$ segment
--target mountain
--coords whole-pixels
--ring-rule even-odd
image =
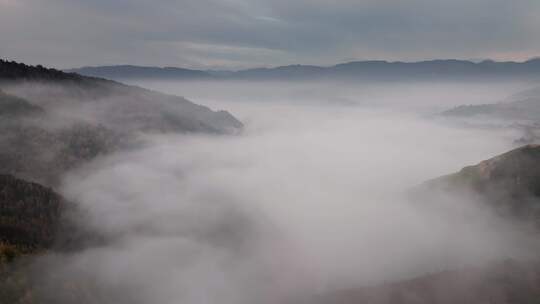
[[[53,246],[57,239],[57,235],[62,225],[62,213],[66,203],[62,197],[49,188],[19,179],[9,175],[0,175],[0,303],[22,303],[29,300],[28,293],[31,289],[29,266],[30,262],[29,258],[47,250]]]
[[[44,290],[33,282],[36,272],[44,271],[36,268],[35,262],[47,253],[66,255],[89,246],[98,246],[107,240],[84,226],[84,212],[55,192],[66,172],[85,164],[101,156],[139,144],[141,134],[188,133],[202,133],[216,135],[234,134],[241,130],[243,124],[226,111],[213,111],[206,107],[195,104],[181,97],[164,94],[108,80],[13,62],[0,60],[0,167],[0,303],[42,303],[39,293]],[[64,284],[61,289],[78,297],[85,284],[74,279]]]
[[[315,80],[319,79],[336,80],[391,81],[432,80],[454,80],[475,79],[484,81],[491,79],[540,79],[540,59],[533,59],[523,62],[499,62],[487,60],[478,63],[465,60],[454,60],[437,60],[413,62],[363,61],[350,62],[327,67],[310,65],[292,65],[269,68],[258,68],[236,71],[201,71],[176,68],[141,67],[137,66],[118,66],[86,67],[68,70],[82,75],[95,76],[118,80],[127,78],[156,79],[199,80],[203,79],[224,80]]]
[[[437,197],[444,197],[444,195],[457,195],[461,198],[468,197],[475,201],[479,201],[489,206],[501,215],[524,221],[530,221],[540,228],[540,145],[527,145],[481,162],[476,165],[466,167],[458,172],[437,178],[426,182],[413,191],[413,198],[425,201],[430,201]]]
[[[4,60],[0,59],[0,81],[22,81],[20,80],[29,81],[65,81],[82,82],[86,79],[84,77],[73,73],[66,73],[59,70],[46,68],[40,65],[35,66],[31,66],[16,62]]]
[[[157,79],[196,79],[194,80],[210,79],[214,78],[210,73],[203,71],[172,67],[151,67],[127,65],[120,65],[116,66],[83,67],[82,68],[67,70],[67,72],[72,72],[83,75],[95,77],[99,77],[111,79],[129,79],[134,78]]]
[[[59,224],[60,226],[61,213],[65,203],[61,196],[56,193],[51,189],[38,184],[18,179],[10,175],[0,175],[0,259],[8,260],[14,256],[10,256],[19,252],[29,252],[42,250],[51,247],[54,242]],[[15,253],[9,250],[15,250]]]
[[[226,111],[213,111],[206,107],[192,103],[184,98],[160,93],[103,79],[78,75],[47,68],[0,60],[0,126],[4,132],[0,138],[0,173],[9,174],[50,186],[55,186],[64,172],[100,156],[134,144],[141,133],[190,133],[231,134],[239,132],[242,128],[242,123]]]
[[[195,104],[181,97],[161,93],[104,79],[83,76],[72,73],[67,73],[52,69],[47,69],[40,66],[33,67],[24,64],[0,60],[0,88],[6,93],[26,100],[32,104],[44,108],[57,108],[61,106],[69,106],[71,110],[91,110],[108,124],[114,123],[113,120],[120,121],[124,124],[136,124],[135,129],[142,128],[138,124],[142,122],[146,130],[166,130],[182,132],[202,132],[225,133],[235,132],[243,125],[231,115],[223,110],[215,112],[206,107]]]
[[[36,269],[35,261],[47,253],[68,254],[90,246],[98,246],[103,243],[103,238],[83,227],[82,220],[82,212],[73,204],[67,201],[52,189],[35,183],[16,178],[10,175],[0,174],[0,303],[45,303],[35,298],[39,287],[34,285],[33,277],[43,269]],[[66,283],[63,288],[68,289],[67,284],[77,284],[75,280]]]

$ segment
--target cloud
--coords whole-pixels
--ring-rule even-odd
[[[457,196],[447,198],[450,203],[443,212],[432,211],[410,204],[403,194],[405,190],[429,178],[453,171],[510,148],[509,140],[499,130],[455,128],[411,113],[387,108],[362,107],[307,103],[312,98],[288,87],[289,96],[269,96],[267,101],[231,102],[246,94],[241,88],[249,85],[237,83],[232,87],[203,83],[201,94],[210,94],[246,118],[247,129],[243,135],[229,137],[170,135],[144,137],[145,145],[132,151],[125,151],[97,161],[66,176],[61,191],[68,199],[78,202],[88,213],[88,226],[111,239],[106,245],[64,255],[50,255],[42,258],[40,266],[51,267],[39,272],[43,275],[37,285],[48,291],[49,302],[62,303],[64,290],[55,287],[67,283],[86,287],[104,303],[274,303],[310,293],[400,279],[470,264],[479,265],[490,260],[527,255],[535,243],[489,211]],[[396,85],[393,93],[387,87],[376,100],[392,99],[393,105],[416,104],[418,96],[404,98]],[[420,90],[429,99],[449,92],[432,87]],[[268,92],[283,92],[284,86],[266,83]],[[343,87],[333,87],[335,96],[343,92]],[[467,96],[454,94],[453,99],[462,101]]]
[[[75,1],[57,0],[46,1],[26,0],[17,1],[17,5],[4,0],[0,14],[0,56],[28,62],[45,64],[61,67],[124,63],[150,65],[168,65],[194,67],[240,67],[300,63],[323,64],[336,63],[344,58],[410,60],[447,57],[458,58],[473,58],[494,57],[498,59],[523,59],[537,55],[540,50],[537,15],[540,8],[538,1],[522,0],[509,2],[500,0],[446,1],[407,0],[403,1],[356,1],[342,0],[333,2],[297,0],[292,1],[188,0],[179,1],[161,0],[151,2],[138,0],[94,1],[79,0]],[[194,54],[184,46],[194,44],[215,46],[228,51],[216,54],[210,49],[201,55]],[[243,56],[245,47],[254,50],[249,58],[242,62],[236,59]]]

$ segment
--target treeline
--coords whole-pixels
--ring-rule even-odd
[[[0,243],[13,245],[35,249],[42,249],[47,248],[52,245],[56,231],[60,221],[61,212],[63,207],[63,199],[51,189],[38,184],[18,179],[10,175],[0,175]]]
[[[13,80],[32,80],[30,81],[38,80],[43,81],[52,80],[60,80],[83,81],[84,77],[74,73],[66,73],[59,70],[44,67],[40,65],[35,66],[31,66],[21,63],[0,59],[0,80],[6,81]]]

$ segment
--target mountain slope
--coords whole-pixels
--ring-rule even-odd
[[[195,104],[181,97],[164,94],[103,79],[82,76],[41,67],[33,67],[22,64],[0,60],[0,89],[9,94],[24,98],[36,105],[45,108],[55,106],[72,106],[69,110],[95,110],[99,112],[94,115],[108,116],[109,120],[120,120],[124,123],[136,124],[144,120],[143,128],[160,130],[164,129],[181,132],[203,132],[226,133],[234,132],[242,127],[241,123],[231,115],[224,111],[215,112],[206,107]],[[167,124],[163,124],[163,117],[170,118]],[[121,113],[128,110],[128,113]]]
[[[525,221],[531,221],[540,227],[540,145],[527,145],[483,161],[476,165],[466,167],[458,172],[428,181],[413,191],[414,198],[426,201],[433,200],[446,194],[457,195],[470,198],[475,201],[479,201],[493,208],[501,215]]]
[[[60,225],[62,210],[65,204],[63,199],[51,189],[37,184],[18,179],[10,175],[0,175],[0,244],[0,248],[6,250],[11,247],[19,252],[30,252],[43,250],[52,246],[55,240],[56,234]],[[4,260],[12,258],[9,252],[0,250],[0,255]]]
[[[18,81],[22,80],[27,81],[71,81],[80,82],[84,81],[84,77],[73,73],[66,73],[59,70],[46,68],[40,65],[36,66],[31,66],[20,63],[0,59],[0,81]]]
[[[88,67],[84,67],[76,69],[67,70],[67,72],[73,72],[81,75],[111,79],[129,79],[134,78],[157,79],[212,79],[213,77],[210,73],[203,71],[172,67],[151,67],[127,65],[119,65],[117,66],[108,66]]]
[[[9,175],[0,175],[0,303],[33,303],[29,297],[32,287],[29,266],[33,257],[49,249],[54,244],[61,225],[62,213],[65,203],[61,197],[49,188],[44,187],[40,185],[15,178]]]
[[[65,200],[58,194],[50,188],[7,175],[0,174],[0,303],[48,303],[39,298],[38,292],[41,286],[34,283],[35,275],[44,271],[38,267],[38,259],[46,257],[46,253],[63,254],[69,254],[79,249],[102,244],[103,239],[95,233],[84,228],[82,212],[75,205]],[[61,289],[72,290],[67,286],[77,286],[77,278],[72,278],[73,280],[62,285],[55,286],[56,290]]]
[[[243,124],[226,111],[213,111],[206,107],[192,103],[184,98],[160,93],[103,79],[82,76],[49,69],[0,60],[0,126],[4,132],[0,136],[0,172],[14,175],[50,186],[56,186],[63,173],[95,158],[134,144],[141,133],[194,133],[227,134],[236,133],[241,130]]]
[[[20,116],[41,114],[45,111],[40,107],[36,106],[21,98],[7,94],[6,94],[0,90],[0,117],[5,119]]]

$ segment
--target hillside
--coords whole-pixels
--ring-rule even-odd
[[[4,131],[0,139],[0,173],[11,174],[54,187],[64,172],[95,158],[136,143],[140,133],[194,133],[225,134],[238,133],[241,129],[243,124],[226,111],[213,111],[206,107],[195,104],[181,97],[164,94],[107,80],[82,76],[49,69],[0,60],[0,126]]]
[[[201,71],[178,68],[169,68],[128,66],[116,66],[86,67],[67,70],[89,76],[97,76],[112,79],[138,78],[190,80],[212,79],[217,80],[316,80],[320,79],[333,80],[394,81],[409,81],[422,80],[426,81],[443,80],[470,80],[475,79],[481,81],[503,79],[540,79],[540,59],[532,59],[524,62],[499,62],[488,60],[480,62],[475,62],[464,60],[436,60],[413,62],[365,61],[357,61],[344,63],[331,66],[301,65],[292,65],[269,68],[257,68],[235,71]]]
[[[138,124],[143,121],[145,130],[168,130],[178,132],[203,132],[226,133],[233,132],[241,128],[242,124],[226,111],[213,111],[206,107],[195,104],[181,97],[164,94],[99,78],[81,76],[73,73],[67,73],[52,69],[47,69],[39,66],[34,67],[23,64],[0,60],[0,89],[9,94],[24,98],[33,104],[42,107],[46,110],[54,106],[70,106],[71,111],[93,110],[98,112],[92,114],[104,116],[111,115],[103,120],[120,120],[124,123]]]
[[[134,78],[157,79],[192,79],[196,80],[209,79],[215,78],[210,73],[203,71],[172,67],[151,67],[127,65],[120,65],[116,66],[107,66],[89,67],[67,70],[67,72],[73,72],[81,75],[111,79],[129,79]]]
[[[66,253],[91,244],[96,244],[100,240],[94,233],[82,228],[80,221],[80,214],[77,210],[75,205],[68,202],[50,188],[7,175],[0,175],[0,303],[44,303],[35,299],[37,287],[33,282],[36,269],[34,263],[37,259],[49,252]]]
[[[51,189],[42,186],[38,184],[25,181],[9,175],[0,175],[0,260],[4,262],[8,262],[19,254],[29,253],[46,249],[53,245],[61,220],[61,216],[65,203],[62,198]]]
[[[19,116],[34,115],[41,114],[45,111],[41,107],[34,105],[27,101],[21,98],[7,94],[6,94],[0,90],[0,117],[7,119]]]
[[[242,123],[225,111],[213,111],[206,107],[195,104],[181,97],[164,94],[103,79],[87,77],[47,68],[0,60],[0,175],[0,303],[40,303],[33,281],[35,274],[34,263],[43,254],[51,252],[63,254],[103,242],[101,237],[83,227],[83,213],[55,192],[66,172],[85,164],[101,156],[139,144],[141,134],[185,133],[232,134],[241,131]],[[78,287],[80,283],[66,282]]]
[[[65,81],[82,82],[86,79],[84,77],[73,73],[66,73],[59,70],[46,68],[40,65],[36,66],[31,66],[16,62],[0,59],[0,81],[22,81],[20,80],[29,81]]]
[[[468,196],[494,208],[501,215],[519,219],[523,221],[532,221],[540,228],[540,145],[527,145],[481,162],[476,165],[466,167],[458,172],[428,181],[414,191],[415,197],[424,200],[431,200],[438,196],[446,194],[458,194],[464,197]]]

